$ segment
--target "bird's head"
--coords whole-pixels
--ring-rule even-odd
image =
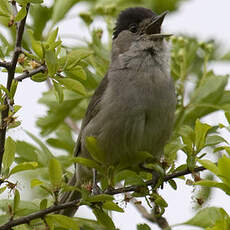
[[[142,44],[144,40],[149,47],[154,41],[162,41],[166,37],[171,35],[161,33],[161,26],[165,17],[167,12],[161,13],[163,14],[158,15],[149,9],[141,7],[135,7],[133,8],[128,8],[121,12],[118,17],[116,23],[113,34],[113,43],[115,43],[117,48],[119,48],[119,53],[123,53],[129,49],[133,42],[138,42]]]

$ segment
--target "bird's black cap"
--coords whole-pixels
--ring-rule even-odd
[[[116,25],[114,29],[113,35],[113,39],[114,39],[118,36],[121,31],[129,29],[130,25],[135,24],[137,25],[142,21],[147,18],[152,18],[157,16],[157,14],[150,10],[142,7],[135,7],[131,8],[128,8],[120,13],[117,19]]]

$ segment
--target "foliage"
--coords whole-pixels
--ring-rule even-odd
[[[16,38],[17,28],[26,17],[29,4],[30,25],[26,24],[22,42],[22,46],[15,70],[18,75],[7,87],[0,85],[1,133],[5,129],[13,128],[21,125],[16,113],[22,107],[14,104],[15,93],[18,87],[23,87],[23,78],[31,78],[31,84],[40,84],[47,81],[51,86],[38,101],[47,107],[47,112],[44,117],[38,118],[37,125],[41,134],[46,141],[45,143],[31,133],[26,132],[36,145],[25,141],[13,140],[12,137],[3,138],[4,143],[0,146],[4,151],[0,183],[0,193],[7,191],[14,195],[12,200],[2,199],[0,203],[1,214],[0,219],[0,225],[33,213],[38,213],[58,205],[61,194],[66,191],[79,190],[82,196],[81,200],[77,202],[78,206],[86,205],[91,208],[97,220],[69,217],[49,212],[31,220],[29,225],[21,225],[21,229],[31,229],[44,226],[48,229],[116,229],[115,224],[107,211],[125,212],[117,203],[112,195],[120,191],[110,192],[109,188],[121,181],[133,197],[145,197],[146,201],[150,207],[155,203],[154,214],[155,221],[162,216],[168,205],[166,200],[158,194],[156,189],[166,182],[167,176],[173,175],[167,182],[171,185],[173,189],[177,189],[176,178],[177,173],[188,169],[187,173],[193,172],[193,186],[202,186],[222,189],[228,197],[230,193],[230,145],[221,135],[221,129],[226,129],[229,133],[230,115],[230,91],[226,89],[229,76],[217,76],[213,70],[208,68],[210,61],[220,61],[216,54],[219,48],[213,41],[200,43],[197,39],[185,36],[174,36],[169,39],[172,45],[171,56],[171,74],[175,82],[178,103],[176,113],[174,132],[170,141],[165,148],[165,156],[160,165],[153,163],[149,153],[141,152],[133,157],[133,168],[127,168],[125,164],[114,167],[106,165],[105,156],[95,138],[88,136],[87,147],[92,157],[88,159],[73,156],[74,145],[75,141],[73,137],[78,130],[74,125],[84,117],[89,100],[100,81],[105,74],[109,64],[109,52],[111,45],[111,39],[105,45],[102,41],[103,30],[99,29],[91,29],[91,25],[97,16],[104,16],[110,39],[115,16],[124,8],[133,5],[139,5],[151,8],[158,13],[167,10],[173,11],[177,9],[182,0],[171,1],[167,0],[158,0],[154,1],[138,0],[129,1],[117,0],[77,1],[73,0],[65,1],[57,0],[49,7],[43,4],[41,0],[19,0],[13,1],[1,0],[0,9],[0,23],[9,33],[11,39],[7,39],[0,32],[0,67],[3,72],[10,67],[6,64],[8,60],[12,60]],[[82,46],[68,47],[63,44],[56,24],[65,20],[67,14],[74,7],[78,7],[79,2],[87,2],[88,10],[77,15],[84,22],[84,26],[89,29],[91,41]],[[91,185],[86,185],[81,189],[68,186],[66,178],[71,178],[73,171],[72,166],[75,162],[97,170],[99,174],[103,176],[101,183],[102,188],[105,194],[91,196]],[[194,217],[182,224],[197,226],[209,230],[230,229],[230,216],[221,208],[209,207],[197,212]],[[18,173],[30,181],[31,193],[35,194],[32,201],[26,201],[21,195],[16,183],[12,182],[12,177]],[[229,126],[221,124],[212,126],[201,121],[207,115],[220,110],[224,111]],[[195,172],[198,165],[202,165],[219,179],[218,181],[203,179]],[[159,183],[153,188],[147,183],[151,178],[151,170],[157,171],[161,176]],[[186,156],[186,162],[176,167],[176,163],[178,150]],[[137,225],[137,230],[147,230],[151,228],[146,223]],[[217,163],[206,158],[221,153]],[[139,168],[138,163],[146,162],[147,171]],[[188,93],[187,86],[189,82],[193,82],[193,90]],[[229,61],[227,53],[222,59]],[[56,150],[61,153],[56,155]],[[17,13],[15,7],[19,8]],[[8,70],[8,79],[10,75]]]

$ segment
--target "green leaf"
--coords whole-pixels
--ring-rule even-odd
[[[19,21],[20,21],[26,16],[27,12],[26,7],[22,7],[18,13],[17,14],[15,18],[14,17],[14,21],[18,22]]]
[[[76,67],[77,66],[78,66],[80,61],[84,59],[93,54],[93,52],[86,49],[77,49],[72,51],[66,56],[62,57],[58,60],[60,68],[61,69],[64,71],[70,71]]]
[[[220,159],[219,157],[218,163],[219,175],[218,175],[225,184],[230,187],[230,158],[229,158],[225,155],[223,155]]]
[[[60,39],[59,41],[57,41],[51,44],[49,44],[49,50],[51,50],[56,51],[54,49],[61,46],[62,42]],[[56,54],[57,56],[58,54],[58,48]]]
[[[47,203],[48,203],[47,199],[42,199],[40,203],[40,210],[48,208],[47,207]]]
[[[144,185],[144,181],[143,181],[142,177],[135,172],[131,170],[121,170],[123,171],[119,171],[116,175],[116,181],[126,180],[125,181],[125,185]]]
[[[63,174],[61,165],[58,160],[54,159],[56,158],[51,158],[49,162],[49,175],[50,181],[54,188],[55,187],[60,187],[60,186],[62,182],[62,174]]]
[[[43,3],[43,0],[28,0],[30,3],[39,4],[39,3]]]
[[[68,89],[73,91],[83,96],[86,96],[87,94],[85,87],[78,81],[75,80],[70,78],[61,78],[55,77],[55,81],[56,80],[62,84]]]
[[[11,8],[9,4],[8,0],[1,0],[0,9],[0,16],[4,16],[9,17],[11,16]]]
[[[202,180],[195,183],[195,185],[197,185],[209,187],[214,187],[218,188],[222,190],[227,194],[230,195],[230,187],[223,183],[218,182],[210,180]]]
[[[197,149],[197,153],[200,152],[201,149],[205,146],[206,136],[209,129],[211,129],[211,126],[207,124],[201,123],[197,118],[195,125],[195,144]]]
[[[54,221],[60,225],[61,227],[74,230],[80,230],[79,226],[76,220],[73,219],[73,218],[58,214],[51,214],[53,215],[49,215],[44,218],[47,219],[52,219],[50,220]]]
[[[17,189],[15,191],[14,200],[14,204],[13,208],[14,212],[17,210],[20,202],[20,195]]]
[[[197,88],[193,93],[191,101],[194,103],[201,102],[199,101],[208,102],[216,102],[222,93],[223,93],[223,89],[224,89],[227,83],[227,76],[216,76],[212,75],[212,76],[207,77],[202,85]],[[220,91],[222,92],[219,92]]]
[[[15,95],[17,89],[18,81],[14,80],[13,80],[10,88],[10,98],[13,99]]]
[[[38,149],[36,147],[31,144],[24,141],[17,141],[16,144],[16,151],[18,155],[22,158],[27,161],[37,161],[38,156],[37,158]]]
[[[42,150],[41,152],[43,152],[42,157],[44,157],[44,159],[47,163],[48,159],[49,159],[53,157],[53,155],[46,146],[40,139],[36,137],[31,133],[29,131],[25,131],[27,134],[28,135],[40,146]]]
[[[40,118],[37,120],[37,124],[42,130],[42,135],[46,135],[50,133],[62,125],[66,117],[73,115],[74,112],[73,112],[76,108],[81,106],[82,99],[80,98],[69,100],[65,100],[62,104],[58,104],[56,103],[56,99],[54,96],[54,102],[52,101],[52,107],[51,111],[47,114],[47,116]],[[55,106],[53,106],[54,103]]]
[[[50,33],[49,33],[47,41],[50,45],[55,42],[56,39],[58,34],[58,26],[57,28]]]
[[[162,207],[168,207],[168,203],[163,199],[163,197],[156,193],[152,194],[152,195],[154,199],[154,203],[159,206]]]
[[[4,192],[5,191],[7,187],[5,186],[1,188],[0,189],[0,194]]]
[[[183,148],[184,152],[188,155],[192,155],[193,151],[193,148],[194,144],[193,144],[195,141],[195,135],[193,130],[190,126],[184,125],[186,126],[182,126],[179,131],[179,135],[181,135],[183,142],[183,143],[185,146]]]
[[[195,120],[199,118],[216,110],[219,110],[219,107],[218,102],[222,100],[221,99],[224,93],[224,90],[228,81],[228,76],[216,76],[212,74],[211,76],[207,76],[203,82],[203,84],[202,84],[193,91],[193,95],[191,97],[190,104],[187,109],[186,108],[184,122],[188,124],[194,124]],[[204,106],[205,104],[207,105],[211,105],[211,107]]]
[[[10,97],[10,93],[7,88],[5,88],[1,83],[0,85],[0,90],[3,90],[6,94],[9,98]]]
[[[57,59],[54,51],[52,50],[45,50],[45,58],[48,69],[48,72],[51,77],[55,76],[54,75],[57,71],[58,66],[57,63]]]
[[[12,169],[10,172],[10,175],[23,171],[28,170],[32,170],[36,168],[37,168],[38,164],[37,162],[25,162],[21,163],[17,165],[13,168]]]
[[[218,167],[212,162],[209,160],[198,160],[199,163],[206,168],[212,172],[216,175],[218,176],[220,172],[219,171]]]
[[[170,180],[168,181],[171,187],[175,190],[177,190],[177,185],[175,181],[174,180]]]
[[[94,160],[100,163],[102,163],[106,164],[106,161],[105,154],[97,141],[95,137],[91,136],[86,138],[86,147],[89,152]]]
[[[16,144],[14,140],[10,137],[9,136],[6,140],[5,145],[5,149],[3,157],[3,165],[5,169],[8,169],[10,167],[14,160],[15,156],[16,148]]]
[[[70,0],[66,1],[60,0],[56,0],[54,3],[52,18],[52,21],[53,25],[56,25],[57,23],[58,22],[64,18],[67,13],[73,6],[74,5],[79,1],[77,0]]]
[[[77,80],[79,79],[86,80],[87,76],[87,75],[82,66],[78,65],[76,66],[72,69],[68,71],[66,71],[66,75],[71,77]]]
[[[33,28],[34,34],[34,38],[38,40],[42,40],[42,33],[48,21],[51,17],[53,7],[48,7],[44,5],[36,4],[37,5],[32,5],[29,12],[32,19],[32,23],[31,28]]]
[[[5,55],[3,52],[1,46],[0,49],[0,58],[3,59],[4,59]]]
[[[48,76],[47,74],[42,73],[38,73],[34,75],[31,77],[31,81],[32,80],[36,82],[43,82],[47,80]]]
[[[95,207],[93,210],[93,212],[97,219],[99,223],[107,227],[107,229],[111,230],[115,230],[116,229],[114,224],[111,218],[100,208]]]
[[[79,224],[81,229],[90,230],[109,230],[106,228],[102,225],[97,222],[97,221],[84,218],[75,217],[74,219],[78,221]]]
[[[59,104],[61,104],[63,102],[64,98],[63,88],[55,81],[53,79],[52,83],[53,82],[55,93],[55,95]]]
[[[224,142],[228,144],[228,142],[222,137],[218,135],[211,135],[213,136],[208,136],[206,137],[206,141],[205,146],[212,146],[217,145]]]
[[[97,169],[95,170],[99,171],[101,170],[101,166],[94,161],[93,160],[81,157],[75,157],[73,160],[74,163],[77,163],[83,165],[87,167]]]
[[[215,207],[208,207],[210,208],[205,208],[197,213],[193,218],[181,224],[182,225],[190,225],[205,228],[212,227],[217,221],[224,220],[228,215],[225,211],[224,209]]]
[[[124,212],[124,210],[118,206],[118,205],[111,201],[105,201],[107,202],[103,203],[102,207],[107,210],[115,211],[120,212]]]
[[[138,224],[137,226],[137,230],[151,230],[151,228],[146,224]]]
[[[35,53],[40,59],[43,59],[43,50],[42,45],[40,41],[35,40],[33,33],[33,31],[31,30],[27,30],[27,31],[29,35],[30,40],[32,49]],[[26,55],[28,55],[27,53]]]
[[[34,188],[35,187],[43,184],[43,182],[38,179],[32,179],[30,183],[31,188]]]
[[[100,194],[98,195],[91,196],[86,198],[88,199],[84,199],[88,202],[94,203],[101,202],[110,201],[114,200],[113,196],[112,195],[102,194]]]
[[[69,152],[70,153],[74,152],[73,151],[73,150],[72,142],[70,146],[69,143],[69,142],[64,141],[66,140],[61,139],[49,138],[48,140],[47,138],[47,143],[53,147],[55,148],[62,149],[63,149]]]

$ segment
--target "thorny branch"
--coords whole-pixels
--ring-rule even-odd
[[[12,220],[1,226],[0,225],[0,230],[6,230],[18,225],[28,223],[34,219],[43,218],[48,214],[51,213],[64,209],[80,205],[81,199],[77,199],[70,202],[65,203],[56,205],[50,207],[20,218]],[[169,229],[168,224],[166,219],[162,217],[157,217],[157,218],[148,213],[146,212],[148,211],[141,209],[142,213],[144,217],[152,222],[156,223],[163,229]],[[193,169],[193,171],[189,170],[189,169],[176,172],[169,175],[165,176],[164,181],[165,182],[172,179],[189,174],[193,172],[197,172],[205,170],[207,168],[202,167],[198,167]],[[121,188],[115,189],[111,189],[103,193],[106,194],[113,195],[123,193],[137,191],[141,188],[137,185],[133,186],[129,186]],[[152,185],[153,180],[148,180],[150,181],[146,181],[144,186],[147,186]]]
[[[13,56],[11,62],[7,63],[3,62],[1,66],[5,65],[4,67],[7,69],[8,73],[7,83],[7,87],[6,87],[10,92],[11,85],[14,78],[15,72],[15,70],[17,63],[19,55],[21,52],[21,46],[23,34],[30,4],[27,4],[26,11],[27,9],[27,13],[26,15],[20,22],[17,28],[16,38],[16,42],[14,51]],[[6,129],[7,129],[6,118],[8,117],[9,111],[8,101],[6,97],[4,103],[6,105],[6,109],[1,112],[1,116],[0,133],[0,172],[1,170],[2,160],[4,152],[5,143]]]

